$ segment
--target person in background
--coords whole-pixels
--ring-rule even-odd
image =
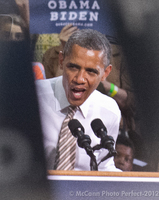
[[[24,38],[27,39],[29,38],[29,0],[12,0],[4,1],[6,0],[1,0],[0,5],[0,21],[1,25],[0,30],[1,31],[0,36],[2,40],[5,39],[15,40],[23,40]],[[10,31],[10,35],[9,33]],[[3,39],[2,37],[3,35]]]
[[[32,62],[32,65],[34,74],[35,80],[42,79],[46,79],[44,67],[42,64],[43,63],[37,62]]]
[[[17,6],[19,11],[19,14],[24,21],[25,22],[26,30],[27,28],[29,32],[29,23],[30,19],[29,14],[29,0],[15,0]]]
[[[27,35],[26,30],[25,23],[23,19],[18,15],[13,14],[9,14],[7,15],[0,15],[0,36],[1,40],[16,41],[21,41],[25,39]]]
[[[121,46],[119,42],[117,40],[115,44],[111,43],[112,53],[111,61],[113,68],[109,77],[105,80],[100,83],[98,87],[98,90],[102,92],[104,94],[109,96],[115,100],[117,102],[122,114],[122,120],[120,126],[120,130],[124,131],[123,132],[132,130],[138,133],[139,129],[137,125],[136,127],[136,104],[135,93],[129,72],[127,62]]]
[[[1,40],[10,41],[23,41],[28,35],[28,31],[26,31],[27,27],[26,23],[25,22],[21,17],[20,15],[12,14],[1,14],[0,17],[0,38]],[[45,72],[43,65],[39,62],[32,62],[32,67],[34,74],[35,79],[46,79]]]
[[[59,60],[60,66],[63,71],[63,76],[42,80],[37,80],[36,84],[41,120],[44,136],[44,142],[46,157],[48,164],[48,169],[65,170],[77,170],[90,171],[90,158],[85,151],[76,144],[75,145],[75,155],[72,151],[73,147],[71,147],[75,138],[69,132],[67,125],[68,121],[67,117],[74,118],[80,122],[84,128],[86,133],[91,139],[91,147],[100,144],[100,140],[93,132],[90,125],[93,120],[97,118],[101,119],[106,127],[110,136],[112,136],[116,142],[116,140],[118,133],[121,114],[116,101],[106,95],[104,95],[98,91],[96,89],[100,82],[104,80],[109,74],[112,68],[110,61],[111,51],[109,42],[105,36],[96,30],[90,29],[82,29],[74,32],[65,44],[64,50],[59,52]],[[99,164],[98,169],[100,171],[119,171],[114,164],[113,157],[112,157]],[[99,163],[107,154],[109,150],[103,148],[95,152],[97,163]],[[74,116],[71,117],[70,110],[74,110]],[[60,163],[63,157],[67,164]],[[60,146],[64,144],[64,148]],[[67,156],[62,154],[67,153]],[[66,117],[67,122],[64,121]],[[73,164],[72,161],[76,161]]]
[[[29,0],[15,0],[15,2],[18,8],[20,17],[21,19],[22,22],[23,20],[23,26],[21,23],[21,27],[25,27],[25,32],[26,30],[29,34],[29,23],[30,19],[29,14]],[[40,79],[44,79],[46,78],[44,66],[43,67],[42,63],[38,62],[32,62],[32,67],[34,75],[35,80]],[[30,43],[32,44],[30,45],[36,45],[34,44]],[[32,42],[32,37],[31,40]]]
[[[135,152],[133,143],[128,137],[121,135],[119,135],[116,142],[116,149],[117,153],[115,157],[114,158],[115,166],[123,171],[132,171],[133,169],[133,160]]]
[[[43,56],[42,61],[42,63],[45,69],[46,77],[47,78],[51,78],[56,77],[62,75],[63,71],[60,69],[59,60],[59,52],[62,51],[68,39],[74,32],[78,30],[78,28],[77,27],[72,25],[73,24],[68,24],[70,25],[66,25],[61,31],[59,35],[59,37],[61,44],[58,46],[51,47],[51,48],[47,50]]]
[[[137,104],[136,93],[133,87],[133,83],[132,83],[130,74],[129,73],[129,69],[126,58],[124,54],[123,50],[118,40],[114,44],[112,40],[111,49],[112,47],[112,53],[111,62],[113,67],[111,72],[109,76],[105,80],[100,83],[97,89],[103,93],[104,94],[109,96],[114,99],[117,103],[121,111],[122,116],[120,124],[120,128],[119,132],[123,135],[128,135],[131,140],[132,140],[135,147],[136,157],[136,158],[141,159],[145,156],[145,152],[144,141],[142,137],[140,124],[140,120],[141,118],[139,114],[139,110],[137,108]]]

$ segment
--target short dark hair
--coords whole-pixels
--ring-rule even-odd
[[[103,51],[104,55],[103,54],[103,59],[105,67],[105,68],[110,64],[111,50],[110,44],[108,40],[105,36],[105,35],[95,30],[91,29],[82,29],[73,33],[68,40],[65,45],[64,50],[64,57],[67,56],[69,56],[71,53],[73,45],[77,44],[78,45],[84,48],[91,50]]]
[[[133,152],[133,157],[135,153],[134,143],[133,145],[133,143],[127,136],[119,135],[118,136],[116,141],[116,145],[119,144],[126,146],[131,148]]]

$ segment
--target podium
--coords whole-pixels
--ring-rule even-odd
[[[153,200],[159,198],[159,172],[113,172],[77,171],[56,171],[52,170],[48,172],[48,178],[50,185],[51,189],[52,199],[61,200],[59,199],[68,200],[74,200],[78,199],[83,200],[85,199],[90,200],[94,200],[101,199],[99,200],[110,199],[127,200],[129,197],[132,200],[140,199],[145,200],[149,198]]]

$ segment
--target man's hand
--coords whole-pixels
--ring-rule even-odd
[[[72,25],[73,24],[68,24],[70,25],[66,25],[65,28],[64,26],[59,35],[59,38],[63,46],[64,46],[67,41],[72,34],[79,29],[77,27]]]

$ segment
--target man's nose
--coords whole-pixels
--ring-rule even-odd
[[[86,81],[86,75],[84,71],[80,71],[76,74],[75,79],[75,81],[79,84],[84,84]]]

